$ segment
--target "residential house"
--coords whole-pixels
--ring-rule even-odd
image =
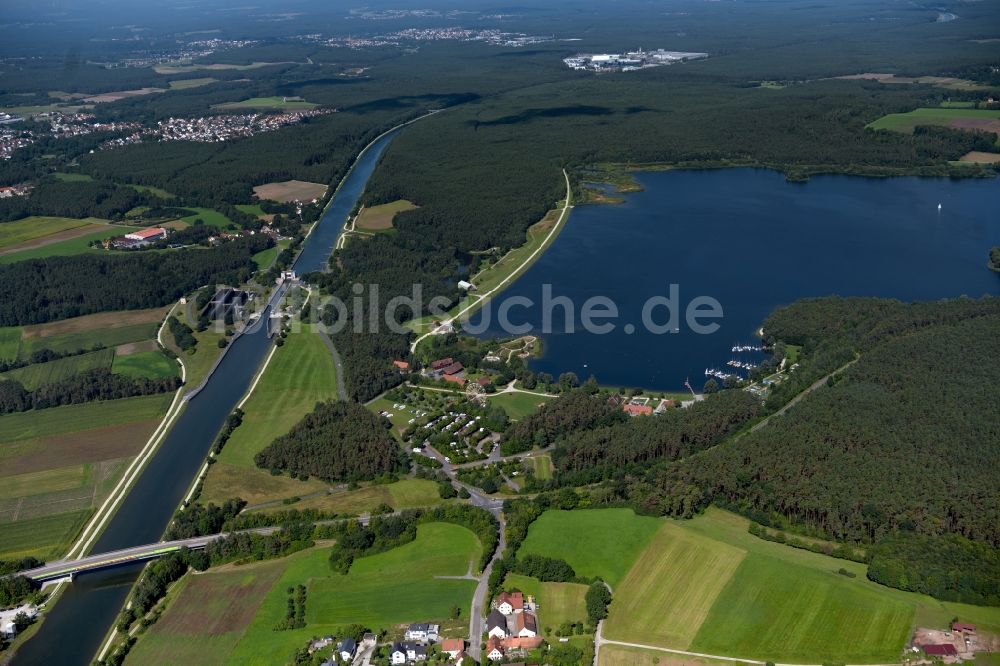
[[[501,661],[504,657],[503,649],[498,638],[494,637],[490,637],[487,641],[485,654],[487,658],[492,661]]]
[[[410,370],[410,365],[408,362],[401,360],[394,360],[393,363],[396,368],[402,373],[408,373]]]
[[[395,642],[392,645],[389,656],[391,664],[396,665],[401,665],[407,663],[407,655],[406,650],[401,643]]]
[[[342,660],[346,662],[353,660],[355,654],[357,650],[357,642],[352,638],[345,638],[338,646],[338,653]]]
[[[639,416],[651,416],[653,413],[653,408],[648,405],[628,403],[623,406],[623,411],[632,417]]]
[[[334,638],[332,636],[328,636],[321,639],[318,639],[311,642],[308,649],[310,653],[320,650],[330,645],[334,642]]]
[[[427,660],[427,646],[413,642],[408,642],[403,644],[406,651],[407,659],[412,662],[419,661]]]
[[[523,594],[520,592],[503,592],[497,596],[496,607],[504,616],[510,615],[514,613],[523,611]]]
[[[505,638],[508,636],[507,625],[507,620],[500,610],[494,608],[489,614],[487,618],[487,632],[490,637],[501,638]]]
[[[517,637],[524,638],[532,638],[536,637],[538,633],[537,626],[537,619],[533,614],[524,612],[514,614],[514,633]]]
[[[441,651],[449,655],[453,659],[457,659],[458,655],[463,652],[465,645],[464,639],[460,638],[446,638],[441,643]]]
[[[420,623],[410,624],[405,634],[405,639],[409,641],[417,641],[421,642],[434,641],[438,640],[439,636],[439,625],[435,624]]]
[[[465,378],[461,376],[457,375],[445,375],[441,377],[445,381],[457,384],[458,386],[463,387],[465,386],[466,382]]]

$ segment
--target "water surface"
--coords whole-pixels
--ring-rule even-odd
[[[874,179],[842,176],[819,176],[803,184],[788,183],[778,172],[755,169],[638,173],[644,191],[626,195],[624,204],[576,207],[555,243],[499,300],[523,295],[540,304],[543,284],[551,284],[553,296],[568,295],[577,307],[577,331],[569,334],[560,326],[544,336],[544,356],[532,363],[533,369],[554,374],[574,370],[582,379],[593,373],[603,384],[679,390],[688,376],[696,389],[704,383],[706,367],[726,369],[736,342],[754,342],[754,333],[773,308],[803,297],[831,295],[892,297],[906,301],[1000,293],[1000,275],[986,269],[989,248],[1000,243],[1000,180],[962,180],[915,178]],[[678,284],[681,306],[698,296],[714,297],[724,308],[719,330],[710,336],[693,333],[681,320],[677,333],[651,334],[641,327],[641,310],[648,297],[669,294],[669,284]],[[618,306],[621,316],[613,332],[601,335],[579,332],[579,307],[593,295],[609,296]],[[512,310],[511,320],[540,332],[543,320],[540,307]],[[628,321],[638,327],[631,335],[623,329]],[[501,333],[495,322],[496,302],[490,333]],[[555,310],[554,323],[562,322],[562,310]],[[655,319],[666,319],[661,309]]]

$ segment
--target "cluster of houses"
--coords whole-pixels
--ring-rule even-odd
[[[428,655],[428,649],[431,644],[440,641],[441,652],[448,655],[451,663],[457,666],[461,666],[467,658],[465,654],[465,641],[461,638],[441,638],[439,634],[440,628],[438,624],[417,623],[409,625],[404,635],[404,641],[393,643],[390,649],[389,656],[390,663],[397,666],[425,661]]]
[[[466,374],[463,365],[459,362],[449,357],[432,361],[427,373],[431,378],[455,383],[460,386],[464,386],[466,382]]]
[[[677,400],[669,399],[665,399],[661,400],[658,406],[654,409],[648,398],[638,398],[626,399],[616,393],[609,398],[609,403],[616,406],[620,406],[625,413],[632,417],[658,415],[667,410],[678,406]]]
[[[0,187],[0,199],[7,198],[11,198],[17,196],[26,196],[31,190],[33,186],[28,182]]]
[[[526,600],[522,592],[502,592],[494,601],[493,607],[487,618],[487,639],[485,655],[490,661],[501,661],[507,658],[510,653],[537,648],[542,642],[533,603],[530,597]]]

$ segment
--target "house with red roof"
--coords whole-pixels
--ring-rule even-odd
[[[501,592],[496,599],[496,607],[503,615],[507,616],[516,612],[518,613],[522,612],[524,607],[523,600],[523,593],[519,592]]]
[[[653,408],[648,405],[630,403],[626,403],[623,407],[623,409],[628,415],[633,417],[638,416],[651,416],[653,413]]]

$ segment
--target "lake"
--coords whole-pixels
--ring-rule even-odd
[[[554,374],[572,370],[583,379],[593,373],[602,384],[668,390],[682,389],[686,377],[697,390],[705,382],[705,368],[729,370],[727,361],[751,356],[731,352],[736,343],[756,343],[755,333],[764,318],[777,307],[803,297],[828,295],[889,297],[907,301],[1000,293],[1000,276],[985,267],[990,247],[1000,243],[1000,180],[964,180],[913,178],[876,179],[844,176],[818,176],[805,183],[788,183],[779,172],[743,168],[705,171],[667,171],[636,174],[644,191],[626,195],[623,204],[576,207],[559,237],[541,258],[494,303],[488,334],[503,334],[495,321],[502,302],[515,297],[530,298],[536,306],[510,308],[510,322],[527,324],[544,339],[544,356],[531,362],[532,370]],[[651,333],[641,325],[642,306],[653,296],[670,296],[670,284],[677,285],[679,322],[665,333]],[[580,308],[587,299],[599,295],[610,298],[620,311],[612,332],[601,334],[580,331]],[[717,300],[723,317],[700,322],[720,324],[712,334],[695,333],[686,323],[683,310],[699,295]],[[554,308],[552,332],[543,332],[542,289],[548,283],[553,297],[568,296],[576,308],[576,331],[565,332],[563,310]],[[668,310],[665,306],[653,310],[653,321],[666,322]],[[627,334],[627,322],[637,328]]]

